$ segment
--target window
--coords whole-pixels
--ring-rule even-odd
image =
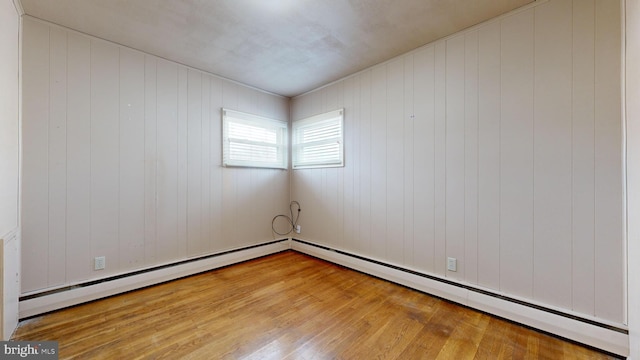
[[[266,168],[287,168],[287,123],[254,115],[222,108],[223,122],[223,166],[261,167]]]
[[[323,167],[337,167],[344,166],[343,135],[343,109],[340,109],[300,120],[293,123],[293,165],[293,169]]]

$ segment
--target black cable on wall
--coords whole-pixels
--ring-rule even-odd
[[[272,220],[272,231],[278,235],[285,236],[289,234],[296,229],[299,216],[301,211],[300,204],[296,201],[291,201],[289,206],[290,210],[290,217],[286,215],[281,214],[275,216]],[[275,228],[275,222],[280,217],[285,218],[291,228],[285,233],[279,233]],[[294,204],[297,208],[295,215],[295,220],[294,217],[294,209],[293,211]]]

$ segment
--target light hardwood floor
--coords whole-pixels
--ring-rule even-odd
[[[55,312],[21,322],[13,336],[14,340],[59,341],[60,359],[131,359],[142,358],[165,359],[475,359],[608,359],[606,355],[434,297],[292,251],[289,251]]]

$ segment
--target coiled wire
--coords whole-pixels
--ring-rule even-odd
[[[291,201],[289,206],[290,210],[290,217],[286,215],[281,214],[275,216],[272,220],[272,231],[276,234],[284,236],[289,234],[296,229],[301,209],[300,204],[296,201]],[[275,221],[281,217],[285,218],[291,228],[285,233],[279,233],[275,228]],[[294,204],[297,208],[295,216],[294,220],[294,212],[293,208]]]

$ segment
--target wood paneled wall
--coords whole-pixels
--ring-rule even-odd
[[[345,168],[295,170],[292,174],[292,198],[302,205],[300,238],[527,300],[619,324],[625,323],[624,281],[625,271],[623,140],[621,108],[621,6],[619,1],[597,0],[551,0],[454,35],[292,100],[292,121],[337,108],[345,107]],[[446,257],[458,259],[458,272],[446,271]]]
[[[37,20],[25,16],[23,46],[23,195],[22,292],[26,293],[139,269],[272,240],[271,217],[288,211],[289,183],[287,170],[221,168],[221,106],[288,121],[289,99],[263,92],[178,64]],[[106,270],[93,271],[93,258],[106,255]]]
[[[0,183],[0,340],[8,340],[17,324],[18,318],[19,276],[20,269],[18,260],[20,241],[19,216],[19,192],[20,170],[19,162],[20,146],[20,125],[19,114],[20,102],[19,59],[20,39],[19,35],[20,23],[20,14],[13,1],[1,1],[0,6]]]
[[[16,230],[19,224],[18,217],[19,157],[19,81],[18,77],[19,67],[19,16],[12,1],[5,1],[0,6],[0,107],[1,111],[0,116],[0,238],[7,234]]]
[[[640,251],[640,100],[640,62],[636,61],[640,58],[640,2],[632,0],[625,0],[625,96],[626,100],[625,106],[627,145],[627,192],[628,240],[627,257],[628,261],[627,278],[629,311],[628,318],[630,346],[630,353],[628,358],[633,359],[640,358],[640,307],[636,305],[640,303]]]

